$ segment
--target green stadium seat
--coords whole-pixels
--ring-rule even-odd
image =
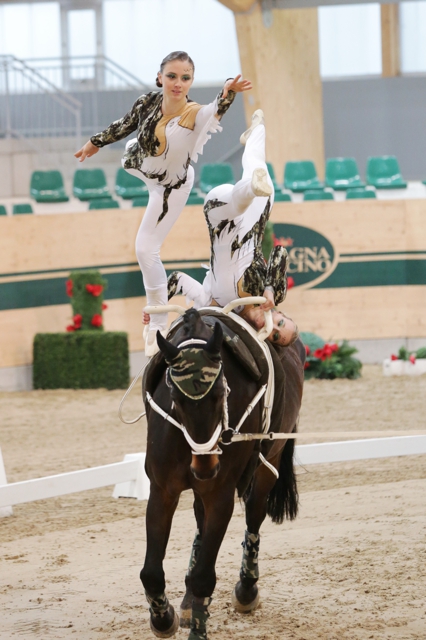
[[[375,191],[371,189],[361,188],[349,188],[346,193],[346,199],[375,199],[376,195]]]
[[[332,158],[327,160],[326,167],[325,178],[326,186],[330,187],[336,190],[345,190],[352,187],[363,187],[366,185],[361,180],[356,162],[354,158]]]
[[[367,168],[366,175],[368,184],[380,189],[388,189],[403,188],[407,187],[407,182],[403,180],[397,159],[395,156],[382,156],[378,157],[369,157],[367,161]]]
[[[311,161],[293,161],[286,163],[284,171],[284,186],[285,188],[295,192],[302,192],[314,189],[323,189],[324,185],[323,183],[319,181],[314,163]]]
[[[274,202],[291,202],[292,200],[290,194],[283,192],[278,188],[275,188]]]
[[[266,165],[274,187],[276,191],[281,189],[280,188],[280,187],[276,180],[275,172],[273,166],[270,162],[267,162]]]
[[[65,192],[62,174],[57,170],[53,170],[51,171],[34,171],[31,176],[30,187],[30,196],[38,202],[46,203],[53,202],[67,202],[69,199]]]
[[[192,189],[186,204],[189,205],[203,205],[204,203],[204,195],[200,191],[196,189]]]
[[[231,164],[227,163],[215,163],[213,164],[206,164],[201,167],[200,178],[200,188],[204,194],[206,193],[216,186],[223,184],[235,184],[234,172]]]
[[[111,197],[107,185],[105,174],[102,169],[79,169],[74,173],[73,188],[73,192],[74,196],[83,201],[99,198]]]
[[[309,190],[304,192],[304,201],[308,201],[329,200],[334,200],[334,196],[332,192],[328,191],[320,190]]]
[[[26,203],[22,204],[14,204],[13,207],[13,212],[12,210],[13,215],[20,214],[31,214],[33,213],[33,209],[31,204],[29,203]]]
[[[4,205],[0,205],[0,215],[5,215],[5,216],[7,215],[7,211],[5,206]]]
[[[134,199],[132,203],[132,207],[146,207],[148,203],[149,198],[149,194],[147,192],[146,194],[138,197]]]
[[[143,181],[127,172],[124,168],[118,168],[116,175],[115,188],[116,194],[124,199],[132,199],[142,195],[148,192],[147,186]]]
[[[98,198],[90,201],[89,210],[98,209],[115,209],[120,208],[119,202],[110,198]]]

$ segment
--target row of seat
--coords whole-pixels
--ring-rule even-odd
[[[21,204],[14,204],[12,208],[12,211],[13,215],[20,214],[24,214],[33,213],[33,209],[31,204],[29,203],[23,203]],[[6,216],[7,214],[7,210],[5,206],[6,205],[0,205],[0,216]]]
[[[314,163],[310,161],[287,162],[284,169],[283,184],[278,183],[272,164],[267,162],[268,169],[276,191],[284,189],[294,192],[304,192],[308,190],[321,189],[327,187],[337,190],[346,190],[350,188],[361,188],[367,185],[361,179],[355,158],[332,158],[327,160],[326,165],[325,182],[320,181]],[[407,183],[402,177],[396,156],[370,157],[367,162],[366,179],[367,184],[378,189],[384,189],[407,188]],[[212,165],[205,165],[201,168],[200,183],[201,190],[205,192],[222,183],[235,183],[235,179],[232,166],[227,163]]]
[[[313,161],[292,162],[286,163],[284,174],[284,187],[297,192],[308,190],[306,189],[329,187],[335,190],[345,190],[349,188],[363,187],[367,184],[378,189],[388,189],[407,188],[407,183],[402,177],[397,158],[393,156],[368,157],[366,171],[366,183],[361,180],[357,164],[354,158],[337,158],[327,159],[324,184],[319,180]]]
[[[268,169],[277,192],[286,189],[293,192],[300,192],[327,187],[337,190],[367,186],[361,179],[355,158],[333,158],[327,160],[325,182],[320,181],[313,161],[286,162],[282,186],[277,180],[272,164],[268,162]],[[405,188],[408,184],[403,180],[396,156],[370,157],[367,162],[366,178],[367,184],[376,188]],[[32,174],[29,194],[38,202],[63,202],[69,199],[65,192],[63,179],[60,171],[37,171]],[[111,197],[107,184],[105,173],[102,169],[80,169],[75,172],[73,182],[73,195],[83,201],[98,198]],[[200,189],[204,194],[219,184],[236,182],[232,166],[228,163],[203,164],[200,174]],[[147,188],[144,182],[120,168],[116,172],[115,187],[115,194],[127,200],[147,195]]]
[[[96,198],[89,202],[89,210],[100,209],[116,209],[120,208],[119,202],[110,196],[106,197]],[[328,190],[320,189],[312,189],[304,192],[303,197],[304,201],[334,200],[333,192]],[[346,193],[346,199],[376,198],[376,192],[372,189],[359,187],[357,188],[349,188]],[[31,203],[24,203],[22,204],[13,204],[12,215],[33,213],[33,209]],[[204,195],[199,191],[194,189],[191,193],[187,202],[188,205],[204,203]],[[275,202],[292,202],[290,194],[277,189],[275,191]],[[148,202],[148,193],[133,199],[132,207],[146,207]],[[0,205],[0,215],[7,215],[7,211],[5,205]]]
[[[319,180],[313,161],[287,162],[285,166],[282,186],[277,182],[272,163],[266,163],[275,188],[275,201],[291,201],[291,195],[284,190],[295,192],[319,191],[318,195],[308,193],[306,199],[334,199],[331,191],[324,191],[324,186],[337,190],[351,190],[347,198],[375,198],[375,192],[365,188],[365,184],[360,178],[355,159],[351,158],[327,159],[325,183]],[[91,204],[89,208],[100,208],[108,202],[107,208],[119,208],[118,202],[113,200],[107,184],[105,173],[102,169],[80,169],[75,172],[73,182],[73,195],[83,201],[93,202],[100,200],[99,204]],[[383,156],[368,159],[367,168],[367,183],[376,188],[402,188],[407,186],[401,175],[397,159],[393,156]],[[65,191],[63,179],[60,171],[34,171],[31,178],[30,195],[38,202],[67,202],[69,198]],[[193,189],[187,204],[202,204],[204,199],[203,195],[219,184],[236,182],[232,166],[228,162],[202,165],[200,176],[200,189]],[[123,168],[119,168],[116,173],[115,186],[115,193],[122,198],[136,200],[135,206],[146,206],[148,199],[148,191],[144,182],[126,172]],[[31,213],[28,209],[31,205],[16,205],[15,213]]]
[[[81,201],[91,201],[97,199],[111,199],[112,196],[108,188],[105,172],[101,169],[80,169],[75,172],[73,180],[73,195]],[[67,202],[69,198],[65,191],[63,178],[60,172],[56,171],[36,171],[32,174],[30,186],[30,196],[40,203],[53,202]],[[125,199],[132,199],[139,198],[148,199],[148,190],[145,183],[127,172],[123,168],[119,168],[116,173],[115,186],[115,194]],[[191,194],[191,200],[196,200],[197,191]]]

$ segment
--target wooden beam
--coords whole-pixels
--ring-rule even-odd
[[[253,82],[254,89],[244,95],[246,117],[248,124],[255,109],[262,108],[265,114],[267,137],[267,159],[273,164],[278,182],[282,181],[284,165],[288,160],[313,159],[321,178],[324,170],[323,112],[322,105],[322,86],[319,68],[318,16],[317,9],[288,10],[272,9],[272,26],[265,26],[260,5],[247,14],[239,14],[235,16],[241,63],[243,75]]]
[[[248,11],[258,0],[217,0],[222,4],[236,13]]]
[[[399,4],[381,4],[381,28],[382,50],[382,77],[394,77],[400,74],[400,54],[399,31]]]

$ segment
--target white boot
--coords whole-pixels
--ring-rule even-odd
[[[253,171],[251,186],[253,193],[257,196],[269,196],[273,193],[273,188],[271,184],[267,181],[268,174],[266,170],[262,168],[258,168]]]
[[[157,342],[157,333],[158,329],[149,329],[149,325],[145,325],[143,336],[145,339],[145,356],[151,357],[158,353],[159,349]],[[169,330],[165,329],[159,331],[165,338]]]

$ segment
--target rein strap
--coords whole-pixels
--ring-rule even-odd
[[[190,436],[185,427],[164,411],[153,399],[149,392],[146,393],[146,398],[153,409],[166,420],[181,430],[194,455],[204,455],[216,453],[222,453],[219,449],[216,451],[212,451],[212,448],[216,443],[220,435],[222,428],[221,423],[217,426],[210,440],[205,443],[196,443]]]

